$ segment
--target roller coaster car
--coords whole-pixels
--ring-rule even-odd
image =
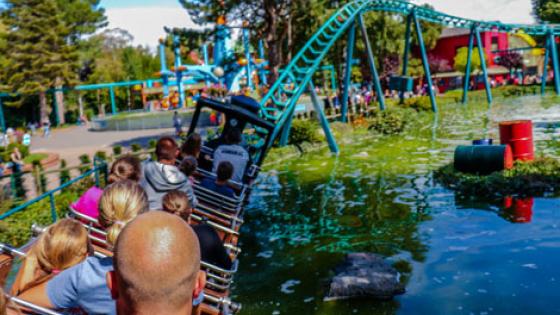
[[[274,128],[273,124],[259,116],[260,104],[253,99],[245,96],[233,96],[226,102],[208,98],[199,98],[188,133],[188,135],[194,133],[201,121],[200,116],[204,108],[218,112],[225,116],[225,122],[222,132],[217,138],[205,142],[201,150],[201,155],[199,158],[199,168],[211,172],[212,168],[213,152],[219,145],[223,144],[225,135],[232,129],[238,129],[243,135],[243,145],[250,155],[250,161],[245,173],[243,183],[250,183],[257,175],[272,140],[272,135]]]

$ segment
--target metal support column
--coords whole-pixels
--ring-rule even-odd
[[[2,132],[5,133],[6,131],[6,126],[4,114],[3,107],[2,99],[0,96],[0,128],[2,128]]]
[[[419,45],[421,53],[422,61],[428,87],[428,91],[430,99],[433,112],[438,112],[438,110],[435,97],[434,92],[429,66],[427,54],[423,38],[421,25],[416,15],[415,11],[413,11],[412,14],[415,25]]]
[[[548,67],[550,59],[550,38],[548,37],[546,38],[545,47],[545,54],[543,64],[543,71],[541,81],[542,79],[541,86],[541,94],[545,94],[546,92],[546,88],[548,76]]]
[[[182,63],[181,59],[180,44],[180,40],[179,36],[175,35],[173,39],[174,50],[175,58],[175,64],[174,62],[175,70],[175,78],[178,92],[179,96],[179,102],[176,108],[182,108],[185,103],[185,93],[183,83],[182,81],[183,77]],[[169,109],[172,109],[171,102],[170,103]]]
[[[160,61],[162,82],[163,92],[163,97],[166,98],[169,96],[169,76],[166,62],[165,47],[163,40],[161,40],[160,43],[159,47]]]
[[[410,48],[411,33],[412,15],[413,14],[409,14],[407,17],[405,37],[405,44],[403,58],[403,63],[402,74],[403,76],[407,76],[408,72],[408,60]],[[404,92],[400,90],[399,94],[400,102],[403,103],[404,101]]]
[[[491,87],[489,82],[485,56],[484,47],[481,39],[480,32],[478,28],[475,28],[475,33],[477,41],[477,45],[479,53],[480,61],[483,74],[488,104],[491,105],[493,100],[492,97]]]
[[[252,92],[254,88],[252,80],[252,74],[251,59],[249,40],[249,31],[247,28],[243,28],[243,42],[245,54],[245,58],[247,63],[245,67],[246,75],[247,85]]]
[[[548,32],[550,47],[552,60],[554,73],[554,78],[555,90],[557,94],[560,94],[560,68],[559,64],[557,47],[556,42],[556,37],[551,30]]]
[[[375,60],[373,54],[366,27],[363,21],[363,17],[361,14],[357,17],[360,25],[362,36],[366,49],[368,56],[368,61],[372,75],[373,82],[379,104],[381,110],[385,110],[385,103],[384,96],[379,77],[375,64]]]
[[[208,46],[207,44],[206,44],[205,44],[202,46],[203,50],[203,56],[204,64],[205,66],[209,66]],[[209,87],[210,87],[211,84],[207,77],[207,79],[205,81],[206,86]]]
[[[352,65],[353,55],[355,43],[355,38],[356,28],[355,23],[352,23],[349,29],[348,37],[347,41],[346,60],[346,66],[343,87],[342,99],[340,100],[341,108],[341,122],[348,122],[347,116],[349,96],[351,81]]]
[[[465,75],[463,84],[463,88],[462,103],[464,104],[467,102],[468,98],[468,93],[470,82],[471,67],[472,61],[472,55],[474,43],[475,31],[475,26],[473,26],[470,33],[469,40],[468,48],[467,61],[465,71]]]
[[[322,127],[330,149],[331,153],[338,155],[339,153],[339,149],[337,145],[336,140],[333,135],[331,131],[329,123],[325,115],[320,103],[314,87],[311,81],[309,84],[309,90],[314,109],[317,114],[317,118],[319,121]]]
[[[266,69],[265,71],[264,65],[260,65],[260,72],[259,70],[261,84],[264,86],[268,85],[267,84]],[[264,45],[263,40],[259,40],[259,57],[261,60],[263,63],[266,58],[265,56]]]
[[[114,88],[111,86],[109,89],[110,95],[111,107],[112,113],[114,116],[117,112],[115,96]]]

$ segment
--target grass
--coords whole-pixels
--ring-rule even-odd
[[[34,161],[40,161],[48,157],[48,155],[44,153],[33,153],[24,158],[24,163],[27,164],[33,164]]]

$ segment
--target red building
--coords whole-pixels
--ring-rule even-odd
[[[447,28],[443,30],[434,50],[429,51],[431,55],[448,61],[449,65],[453,67],[454,65],[454,59],[459,48],[468,47],[469,42],[470,30],[468,29],[454,28]],[[495,66],[494,62],[496,55],[493,51],[501,50],[505,50],[509,49],[508,34],[506,33],[492,32],[488,31],[480,33],[484,49],[488,58],[488,66],[491,67]],[[476,38],[474,42],[476,48]]]

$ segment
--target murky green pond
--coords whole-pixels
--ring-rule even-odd
[[[253,194],[242,233],[242,254],[233,298],[243,304],[242,314],[531,314],[560,313],[560,199],[554,197],[490,202],[476,198],[466,201],[457,199],[454,193],[440,186],[433,178],[433,170],[451,161],[455,146],[483,136],[497,137],[497,121],[506,119],[529,118],[534,120],[538,152],[560,157],[560,147],[556,139],[560,137],[560,100],[552,97],[526,97],[512,100],[498,100],[490,111],[486,104],[456,105],[444,106],[436,119],[429,113],[410,118],[412,126],[407,133],[397,137],[372,137],[359,141],[349,134],[340,139],[341,154],[338,159],[323,151],[271,167],[262,177]],[[407,293],[390,301],[363,300],[323,302],[326,286],[334,268],[348,252],[372,252],[381,254],[391,261],[410,269],[410,273],[405,273]],[[503,202],[519,205],[513,212],[504,210]]]

